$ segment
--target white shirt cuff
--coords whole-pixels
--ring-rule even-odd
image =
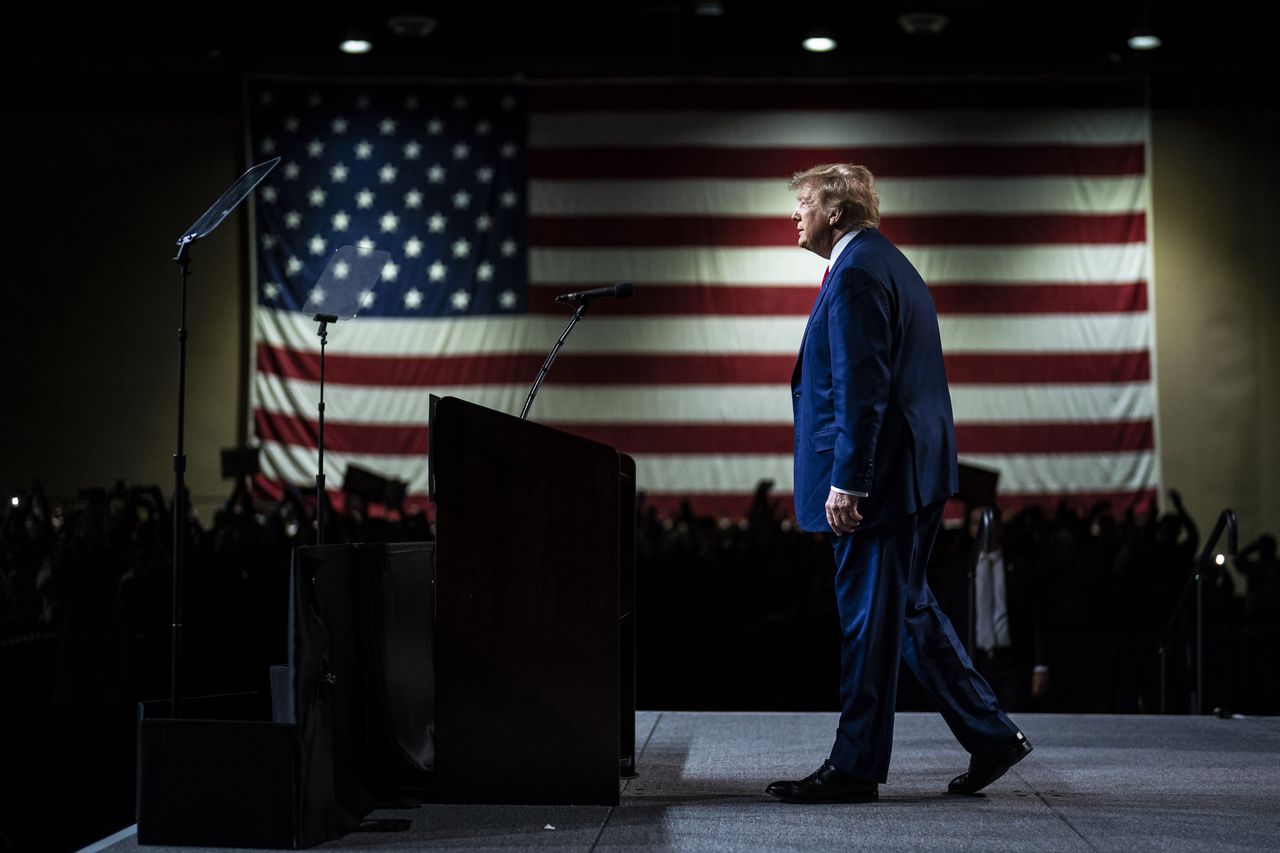
[[[859,497],[867,497],[869,493],[863,492],[846,490],[832,485],[830,490],[843,494]]]

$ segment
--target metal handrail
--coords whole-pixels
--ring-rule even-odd
[[[1179,597],[1159,638],[1157,651],[1160,667],[1160,714],[1166,713],[1167,682],[1167,641],[1182,612],[1190,591],[1194,586],[1195,612],[1195,644],[1196,689],[1192,701],[1193,714],[1203,713],[1203,685],[1204,675],[1203,652],[1203,578],[1212,561],[1212,555],[1225,528],[1227,535],[1227,553],[1234,558],[1237,554],[1238,528],[1236,513],[1228,508],[1221,513],[1216,524],[1180,593]]]

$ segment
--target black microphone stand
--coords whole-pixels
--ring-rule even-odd
[[[185,536],[186,496],[185,481],[186,459],[184,448],[186,349],[188,334],[186,326],[187,289],[190,261],[188,247],[198,238],[194,232],[181,239],[175,261],[180,265],[181,289],[180,325],[178,331],[179,353],[179,367],[176,450],[173,456],[174,494],[172,503],[173,525],[172,565],[170,718],[178,719],[180,686],[179,681],[183,623],[183,578],[185,551]]]
[[[320,361],[320,380],[318,414],[318,467],[316,477],[317,508],[316,512],[317,534],[317,545],[324,545],[326,490],[324,468],[324,417],[325,413],[324,392],[325,360],[325,347],[327,343],[327,325],[338,321],[337,315],[327,314],[315,314],[313,320],[319,322],[318,334],[321,342]]]
[[[534,398],[558,353],[574,326],[583,316],[591,305],[591,300],[585,299],[578,306],[566,327],[549,353],[540,370],[529,393],[519,418],[526,419],[533,403]]]

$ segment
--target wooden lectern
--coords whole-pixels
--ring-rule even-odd
[[[429,438],[431,490],[437,513],[435,655],[436,799],[458,802],[534,804],[619,804],[619,775],[634,774],[634,588],[635,460],[612,447],[457,399],[433,397]]]

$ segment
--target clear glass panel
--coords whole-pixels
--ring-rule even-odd
[[[304,313],[317,319],[348,320],[355,318],[363,307],[373,303],[373,291],[390,257],[390,252],[360,246],[344,245],[336,250],[309,295],[303,309]]]
[[[281,158],[277,157],[249,169],[191,226],[177,242],[179,245],[205,237],[215,229],[244,199],[261,180],[279,163]]]

